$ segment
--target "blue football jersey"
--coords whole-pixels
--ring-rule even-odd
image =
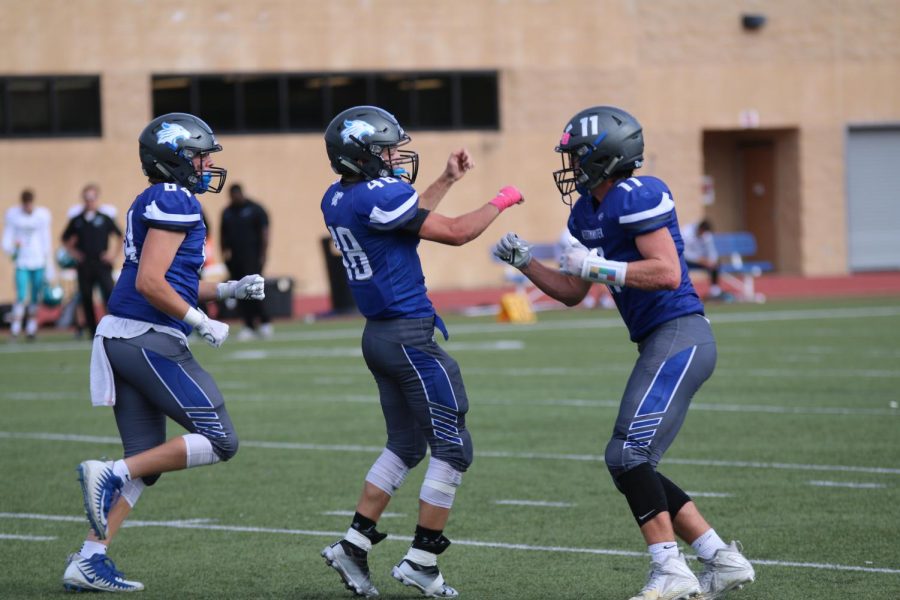
[[[337,181],[328,188],[323,197],[321,206],[326,226],[341,254],[352,294],[360,311],[369,319],[415,318],[427,317],[436,314],[427,295],[421,263],[417,252],[419,236],[399,229],[417,215],[418,195],[410,185],[391,176],[374,180],[348,184]]]
[[[688,314],[704,314],[704,308],[688,276],[688,269],[683,256],[683,240],[681,236],[671,192],[663,181],[652,176],[630,177],[615,185],[598,205],[590,195],[580,197],[573,207],[568,224],[569,232],[588,248],[595,249],[608,260],[631,262],[643,259],[635,242],[636,237],[666,227],[674,240],[681,264],[681,285],[675,290],[647,291],[629,287],[610,287],[618,309],[629,330],[631,339],[636,342],[641,340],[660,324]]]
[[[203,222],[200,203],[188,190],[173,183],[154,184],[137,197],[126,214],[126,229],[124,243],[124,266],[108,303],[108,312],[113,315],[167,326],[179,329],[188,334],[192,328],[180,319],[174,318],[152,306],[136,289],[138,265],[145,240],[150,227],[185,232],[186,236],[164,278],[191,307],[197,306],[198,298],[200,271],[205,261],[206,228]]]

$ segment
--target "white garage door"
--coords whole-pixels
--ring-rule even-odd
[[[848,263],[851,271],[900,269],[900,127],[850,129],[848,137],[847,158],[848,226]]]

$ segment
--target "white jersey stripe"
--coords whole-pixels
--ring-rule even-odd
[[[642,221],[668,213],[674,209],[674,203],[668,193],[664,192],[658,205],[652,208],[636,213],[619,217],[619,224],[625,224],[636,223]]]
[[[155,221],[165,221],[183,223],[199,222],[202,218],[200,214],[180,214],[166,213],[159,208],[154,199],[146,208],[143,217],[148,220]]]
[[[386,224],[391,222],[408,212],[417,202],[418,198],[418,193],[413,193],[413,195],[397,208],[391,211],[386,211],[376,206],[374,206],[369,216],[370,222],[378,224]]]

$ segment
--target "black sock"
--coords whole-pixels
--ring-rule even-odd
[[[369,530],[374,530],[376,526],[376,522],[362,515],[358,512],[355,512],[351,526],[352,528],[363,533]]]

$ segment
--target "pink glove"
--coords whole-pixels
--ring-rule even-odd
[[[504,186],[498,193],[489,203],[497,207],[501,213],[506,209],[515,204],[518,204],[524,201],[524,199],[520,191],[514,186]]]

